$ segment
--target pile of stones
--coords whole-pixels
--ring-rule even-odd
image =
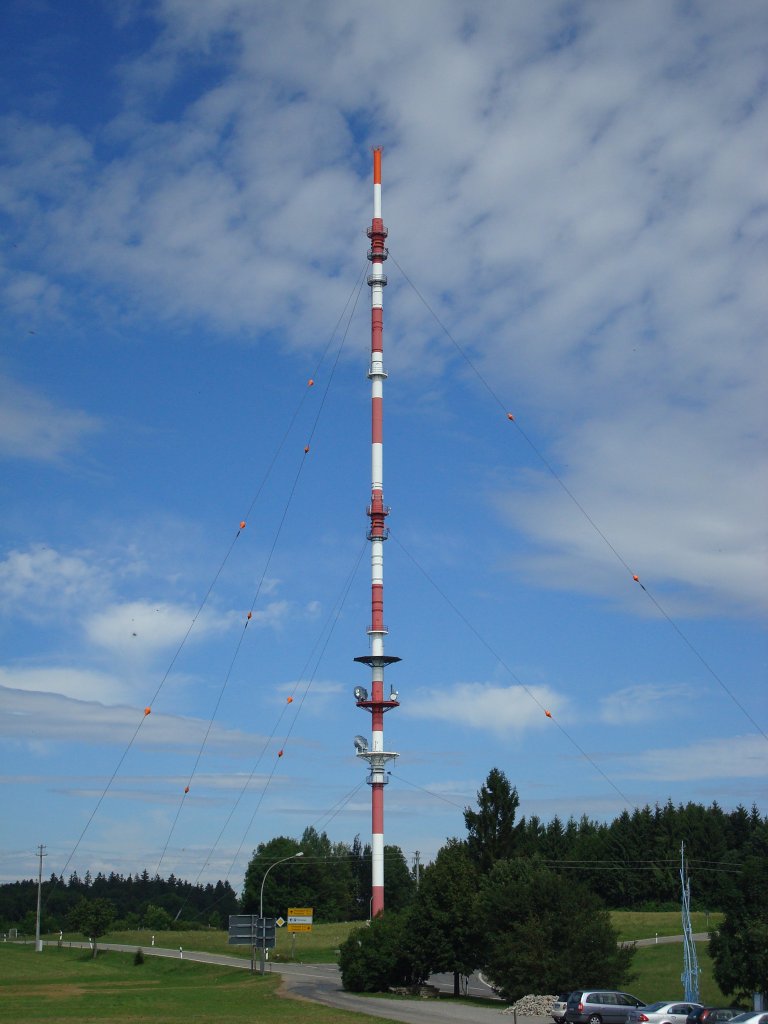
[[[502,1012],[510,1014],[516,1013],[520,1016],[549,1016],[551,1013],[552,1005],[557,999],[556,995],[531,995],[524,996],[511,1005]]]

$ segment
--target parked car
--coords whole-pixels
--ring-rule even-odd
[[[686,1024],[689,1014],[703,1008],[702,1004],[690,1002],[659,1001],[631,1011],[628,1020],[628,1024]]]
[[[738,1014],[731,1018],[730,1024],[768,1024],[768,1012],[762,1011],[747,1011]]]
[[[567,1001],[570,994],[569,992],[561,992],[557,997],[556,1001],[552,1004],[551,1013],[555,1024],[564,1024]]]
[[[734,1017],[742,1012],[739,1008],[733,1007],[721,1007],[703,1006],[689,1014],[685,1024],[727,1024]]]
[[[568,997],[565,1016],[566,1024],[626,1024],[630,1012],[646,1005],[643,1001],[628,993],[611,990],[574,990]]]

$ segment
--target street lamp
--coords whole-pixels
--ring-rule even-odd
[[[304,856],[303,851],[299,851],[272,863],[268,868],[263,875],[260,892],[260,903],[259,916],[261,924],[262,934],[262,941],[260,965],[260,972],[264,974],[264,966],[266,947],[266,930],[263,912],[263,904],[264,884],[269,873],[273,868],[287,861]]]

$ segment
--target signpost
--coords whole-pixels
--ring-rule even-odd
[[[252,959],[252,971],[254,970],[255,952],[257,946],[262,952],[262,956],[265,950],[274,948],[276,943],[276,922],[274,918],[262,918],[257,915],[229,915],[228,944],[243,944],[251,946],[254,951]]]
[[[288,932],[311,932],[313,921],[313,908],[292,908],[288,907]]]
[[[295,936],[296,932],[311,932],[313,920],[313,908],[292,908],[288,907],[288,922],[287,929],[291,936],[291,958],[295,960]]]

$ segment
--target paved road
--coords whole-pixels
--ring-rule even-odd
[[[684,935],[675,935],[671,936],[658,936],[654,938],[640,939],[634,941],[637,946],[648,946],[656,944],[661,944],[682,943],[684,939]],[[704,942],[709,940],[709,932],[702,933],[694,933],[692,937],[694,941]]]

